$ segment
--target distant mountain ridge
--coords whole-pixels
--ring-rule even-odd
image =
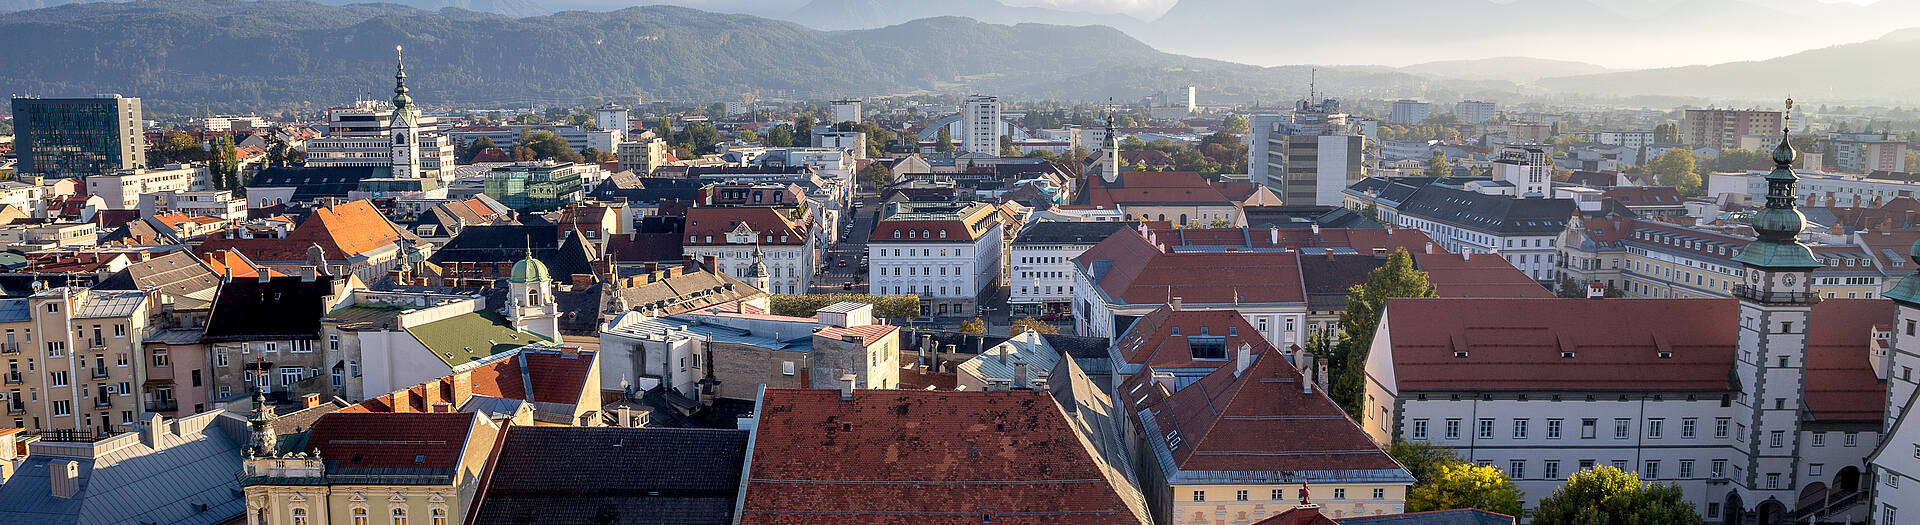
[[[1920,100],[1920,72],[1907,66],[1920,52],[1920,28],[1892,32],[1878,39],[1801,52],[1768,60],[1548,78],[1538,81],[1539,86],[1564,92],[1619,96],[1650,94],[1716,97],[1753,100],[1774,100],[1790,95],[1810,103],[1822,98],[1834,102],[1889,100],[1911,104]]]
[[[326,5],[304,1],[154,0],[135,3],[78,4],[0,15],[0,30],[17,41],[12,53],[0,54],[0,88],[16,93],[63,95],[116,92],[145,98],[151,110],[180,111],[211,105],[227,110],[340,104],[362,96],[385,98],[390,88],[394,44],[406,45],[412,96],[423,103],[509,106],[643,95],[649,100],[734,100],[745,92],[814,98],[924,92],[989,92],[1013,97],[1093,100],[1117,97],[1124,99],[1196,84],[1209,100],[1288,99],[1305,90],[1308,67],[1264,68],[1162,53],[1112,28],[989,24],[953,17],[925,19],[877,29],[825,32],[782,21],[661,6],[594,12],[571,11],[520,19],[450,8],[430,12],[391,4]],[[1322,68],[1319,81],[1328,89],[1413,91],[1431,81],[1411,75],[1368,68]]]
[[[1542,78],[1603,73],[1614,71],[1608,68],[1588,63],[1523,57],[1496,57],[1487,59],[1439,61],[1410,65],[1398,69],[1406,72],[1437,77],[1482,80],[1501,80],[1518,83],[1530,83]]]

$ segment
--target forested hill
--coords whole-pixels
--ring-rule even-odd
[[[1304,89],[1306,67],[1263,68],[1163,53],[1105,26],[993,25],[962,18],[930,18],[876,29],[826,32],[771,19],[663,6],[639,7],[610,12],[573,11],[521,19],[449,8],[431,12],[389,4],[325,5],[306,1],[161,0],[126,3],[87,3],[0,14],[0,30],[14,45],[0,57],[0,88],[12,93],[58,96],[115,93],[141,97],[155,111],[273,109],[292,104],[333,105],[370,93],[377,99],[390,96],[394,44],[404,44],[413,97],[426,104],[509,105],[643,95],[649,100],[738,100],[743,93],[821,98],[929,91],[955,93],[974,91],[1026,98],[1128,99],[1193,83],[1217,100],[1258,95],[1281,98]],[[1414,87],[1422,78],[1377,69],[1321,69],[1322,86]]]

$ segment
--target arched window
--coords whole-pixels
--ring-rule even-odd
[[[368,525],[369,521],[367,509],[363,508],[354,508],[352,511],[352,525]]]
[[[892,233],[892,237],[896,239],[901,238],[901,230],[897,229],[895,229]]]
[[[394,508],[392,512],[392,525],[406,525],[407,521],[406,510],[403,508]]]
[[[1184,226],[1188,224],[1188,218],[1186,214],[1181,214],[1179,217],[1180,224]]]
[[[527,300],[527,304],[531,306],[537,306],[541,304],[538,288],[529,288]]]
[[[939,231],[939,237],[943,239],[947,238],[948,236],[948,231],[945,229],[943,229]]]
[[[924,228],[921,232],[921,238],[932,238],[930,230]]]

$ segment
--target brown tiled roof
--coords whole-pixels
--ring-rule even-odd
[[[359,200],[316,210],[284,238],[255,238],[251,239],[212,237],[196,248],[196,253],[203,254],[222,249],[239,250],[255,261],[304,261],[308,248],[316,244],[322,247],[328,261],[340,261],[394,244],[404,237],[369,201]]]
[[[1093,524],[1142,523],[1146,516],[1135,516],[1070,427],[1052,397],[1042,391],[995,391],[855,390],[852,400],[842,400],[836,390],[767,389],[763,399],[740,522],[748,525],[822,523],[904,524],[991,523],[1000,524]]]
[[[435,469],[458,467],[475,415],[470,413],[354,413],[342,411],[324,415],[314,423],[308,439],[309,452],[316,452],[329,462],[345,468],[424,468]]]
[[[1680,206],[1684,201],[1675,188],[1670,186],[1616,186],[1602,191],[1602,197],[1607,198],[1612,198],[1629,207],[1648,206]]]
[[[1119,205],[1167,203],[1231,205],[1232,201],[1217,188],[1194,172],[1125,172],[1120,175],[1119,184],[1108,185],[1098,176],[1088,176],[1083,198],[1076,198],[1076,203],[1112,209]]]
[[[788,209],[765,207],[698,207],[688,209],[684,232],[691,240],[685,245],[725,245],[726,235],[734,230],[743,221],[760,236],[760,244],[771,245],[803,245],[807,243],[808,229],[804,223],[792,219],[788,214]],[[712,242],[706,241],[710,235]]]
[[[1435,288],[1436,296],[1443,297],[1504,298],[1546,298],[1556,296],[1537,281],[1511,265],[1507,260],[1496,255],[1485,255],[1470,257],[1444,253],[1436,248],[1435,253],[1413,252],[1415,266],[1428,274],[1428,280]]]
[[[522,349],[513,356],[502,358],[475,367],[468,371],[470,394],[517,400],[564,404],[577,404],[585,389],[596,352],[580,351],[570,355],[559,351]],[[468,398],[458,398],[453,382],[459,375],[450,375],[402,389],[408,393],[406,405],[398,404],[393,393],[385,394],[344,409],[343,412],[424,412],[432,410],[434,404],[445,402],[457,408],[467,403]],[[523,357],[526,362],[525,366],[520,365]]]
[[[1306,392],[1300,371],[1272,346],[1250,348],[1252,355],[1247,371],[1237,372],[1233,364],[1222,365],[1190,385],[1173,390],[1171,383],[1155,379],[1152,367],[1142,369],[1116,391],[1129,405],[1137,418],[1151,417],[1155,431],[1142,432],[1157,451],[1165,450],[1179,471],[1340,471],[1344,477],[1355,471],[1375,471],[1370,475],[1351,474],[1356,477],[1383,480],[1412,477],[1337,406],[1320,387]]]
[[[1256,525],[1339,525],[1335,521],[1320,513],[1318,507],[1297,507],[1253,523]]]
[[[1075,260],[1077,265],[1094,277],[1094,282],[1107,296],[1132,304],[1164,304],[1176,295],[1191,303],[1297,303],[1306,301],[1296,252],[1246,252],[1172,253],[1163,251],[1133,230],[1119,231],[1088,250]]]
[[[1730,375],[1737,351],[1738,301],[1731,299],[1390,299],[1382,327],[1389,330],[1395,377],[1400,391],[1496,390],[1725,392],[1732,389]],[[1891,301],[1829,299],[1814,306],[1809,339],[1807,402],[1816,419],[1878,418],[1878,409],[1860,411],[1860,400],[1870,400],[1876,408],[1882,395],[1866,360],[1872,326],[1893,324]]]
[[[1254,348],[1268,348],[1272,347],[1246,319],[1233,310],[1173,310],[1169,307],[1163,306],[1136,321],[1116,341],[1115,346],[1126,363],[1162,368],[1209,368],[1229,364],[1228,360],[1194,360],[1188,336],[1208,335],[1225,337],[1225,348],[1232,351],[1244,343]],[[1176,328],[1180,331],[1180,335],[1172,335]]]
[[[1894,303],[1889,300],[1867,299],[1827,299],[1816,305],[1809,331],[1805,369],[1805,390],[1804,402],[1811,418],[1824,421],[1882,421],[1886,395],[1886,385],[1880,381],[1870,365],[1868,347],[1873,342],[1872,331],[1889,331],[1896,320]]]

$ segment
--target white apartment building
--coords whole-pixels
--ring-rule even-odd
[[[1428,119],[1431,113],[1431,105],[1426,102],[1411,100],[1399,100],[1392,103],[1389,123],[1398,124],[1417,124]]]
[[[142,218],[150,218],[160,214],[175,213],[192,217],[213,217],[232,220],[245,219],[247,215],[247,202],[243,199],[234,197],[230,191],[220,190],[186,191],[166,190],[139,194],[138,205]]]
[[[1632,148],[1639,148],[1654,144],[1653,131],[1577,131],[1570,133],[1582,141]]]
[[[629,111],[624,107],[615,103],[610,103],[595,110],[595,128],[602,130],[610,130],[616,132],[614,137],[615,143],[624,142],[630,127]]]
[[[1000,151],[999,138],[999,130],[1001,126],[1001,107],[997,97],[974,95],[967,98],[961,108],[960,128],[962,132],[958,138],[961,152],[994,156],[998,156]]]
[[[1367,139],[1357,121],[1339,111],[1339,102],[1328,99],[1315,103],[1304,100],[1298,102],[1291,115],[1256,115],[1249,117],[1250,131],[1248,138],[1248,180],[1273,190],[1288,205],[1338,206],[1342,200],[1342,191],[1364,178],[1367,159],[1364,152]]]
[[[1035,221],[1025,225],[1009,247],[1010,290],[1009,303],[1016,315],[1030,315],[1068,311],[1074,297],[1074,259],[1115,232],[1133,227],[1132,223],[1114,222]]]
[[[1471,124],[1480,124],[1490,121],[1498,114],[1497,105],[1493,102],[1467,100],[1454,103],[1454,115],[1463,122]]]
[[[1003,228],[996,206],[981,202],[959,203],[900,203],[888,203],[868,242],[870,293],[877,295],[917,294],[921,299],[922,315],[971,316],[976,314],[980,298],[996,286],[1005,264],[1002,258]]]
[[[855,99],[832,100],[830,104],[832,118],[831,123],[850,122],[862,122],[863,114],[862,101]]]
[[[1897,197],[1920,197],[1920,181],[1800,170],[1795,170],[1799,179],[1796,204],[1800,206],[1819,207],[1830,205],[1840,207],[1876,207]],[[1706,181],[1708,198],[1715,198],[1727,194],[1744,197],[1766,194],[1765,171],[1750,170],[1745,172],[1709,174]]]
[[[814,146],[818,148],[829,148],[844,151],[853,159],[867,159],[867,138],[865,133],[859,132],[826,132],[814,134]]]
[[[29,216],[34,217],[41,217],[46,215],[46,210],[42,202],[47,192],[48,187],[39,185],[12,181],[0,181],[0,206],[13,206]]]
[[[209,189],[207,167],[200,165],[182,165],[176,164],[157,169],[137,169],[116,171],[110,174],[91,176],[86,179],[87,193],[103,198],[107,210],[138,210],[142,194]]]

